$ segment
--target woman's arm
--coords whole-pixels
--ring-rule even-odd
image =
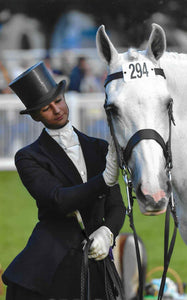
[[[54,210],[54,209],[63,214],[68,214],[75,210],[83,208],[88,205],[90,201],[93,201],[93,195],[96,197],[106,192],[108,188],[103,178],[102,173],[88,180],[88,182],[77,185],[70,187],[64,187],[62,183],[45,168],[40,164],[31,156],[25,151],[20,150],[16,155],[15,160],[17,169],[20,177],[24,185],[34,199],[36,200],[38,207],[43,207]]]

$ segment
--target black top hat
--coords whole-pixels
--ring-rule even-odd
[[[20,111],[20,114],[28,114],[33,111],[40,109],[47,105],[51,102],[65,89],[66,81],[64,80],[57,84],[42,61],[41,61],[30,68],[24,72],[9,84],[10,88],[14,91],[21,100],[26,107],[26,110]]]

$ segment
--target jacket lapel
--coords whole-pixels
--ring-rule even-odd
[[[45,129],[44,129],[39,139],[41,149],[49,158],[63,173],[73,184],[79,184],[83,183],[82,179],[77,169],[71,160],[65,152],[53,138],[47,133]],[[74,128],[74,129],[78,136],[81,146],[87,170],[87,179],[97,175],[101,170],[101,163],[98,163],[96,139],[87,136]]]
[[[80,132],[76,129],[74,127],[74,129],[78,136],[80,142],[84,157],[87,169],[87,179],[92,178],[90,177],[96,176],[100,171],[101,173],[101,167],[98,162],[97,152],[96,139],[94,138],[89,137],[84,134]]]
[[[47,133],[45,129],[44,129],[39,139],[40,146],[41,150],[45,153],[45,155],[49,157],[49,158],[63,173],[73,184],[80,184],[83,182],[81,177],[77,169],[71,160],[65,152],[55,140]]]

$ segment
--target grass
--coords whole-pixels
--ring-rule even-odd
[[[134,214],[134,220],[135,226],[137,233],[140,237],[144,243],[147,255],[147,259],[148,263],[147,268],[147,272],[158,266],[163,266],[164,254],[164,235],[165,219],[165,215],[151,216],[145,216],[141,214],[138,205],[136,201],[135,201],[133,210]],[[186,266],[187,256],[186,254],[187,248],[180,235],[178,231],[175,245],[173,253],[169,267],[173,269],[177,272],[180,277],[182,281],[187,283],[187,271]],[[122,229],[123,232],[131,232],[128,218],[127,216]],[[170,239],[173,232],[173,221],[170,217]],[[123,195],[125,194],[124,185],[121,180],[121,190]],[[155,273],[154,276],[162,275],[160,273]],[[168,276],[170,275],[168,272]]]
[[[16,172],[0,172],[0,233],[0,263],[3,269],[5,269],[11,261],[24,247],[37,219],[37,210],[34,202],[31,197],[23,186]],[[0,299],[4,300],[4,294]]]
[[[12,260],[24,247],[28,239],[37,220],[37,211],[35,203],[22,184],[16,172],[14,171],[9,171],[5,172],[0,172],[0,250],[0,263],[4,270]],[[137,233],[143,241],[147,252],[148,264],[147,271],[148,271],[157,266],[163,266],[164,239],[164,215],[153,217],[147,217],[142,215],[139,210],[137,203],[134,203],[134,219]],[[173,255],[171,260],[170,267],[178,273],[183,282],[187,282],[186,256],[186,246],[178,233]],[[131,232],[128,218],[127,216],[122,229],[122,232]],[[121,186],[122,194],[125,195],[124,186],[121,180]],[[0,300],[5,300],[4,295],[0,296]],[[173,224],[172,219],[170,224]]]

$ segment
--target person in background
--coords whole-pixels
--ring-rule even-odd
[[[87,60],[85,57],[80,57],[79,56],[77,65],[72,69],[70,76],[70,80],[68,90],[70,91],[74,91],[81,92],[81,83],[86,75],[88,67]]]
[[[0,87],[0,93],[3,94],[8,94],[12,93],[9,87],[7,87],[7,84],[9,84],[11,80],[10,81],[10,77],[7,69],[1,60],[0,61],[0,71],[2,74],[2,78],[3,76],[4,82],[3,87]]]
[[[39,300],[80,299],[80,284],[81,264],[85,240],[85,236],[79,223],[84,224],[86,235],[93,240],[88,254],[90,271],[90,283],[91,299],[106,299],[105,284],[105,271],[103,259],[109,256],[110,249],[115,245],[115,240],[123,224],[125,216],[125,209],[118,182],[118,166],[115,148],[112,139],[109,145],[106,141],[88,136],[73,127],[69,118],[69,109],[64,96],[66,83],[63,79],[57,84],[42,61],[30,68],[10,83],[10,87],[17,95],[26,107],[20,114],[29,114],[37,122],[42,122],[44,126],[42,133],[36,141],[18,151],[15,156],[16,167],[23,184],[36,202],[38,209],[38,221],[24,249],[18,254],[5,271],[2,277],[4,282],[7,286],[6,300]],[[113,288],[113,300],[117,297]]]

